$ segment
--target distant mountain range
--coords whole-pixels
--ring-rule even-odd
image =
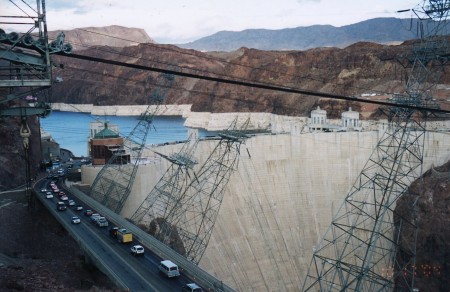
[[[376,18],[349,25],[340,27],[336,27],[329,25],[317,25],[276,30],[260,29],[250,29],[237,32],[229,31],[222,31],[186,44],[176,44],[182,48],[186,48],[201,51],[233,51],[243,47],[252,48],[262,50],[305,50],[320,47],[334,47],[343,48],[354,43],[363,41],[384,44],[398,43],[403,41],[417,38],[418,24],[417,19],[381,18]]]

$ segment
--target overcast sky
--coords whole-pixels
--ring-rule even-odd
[[[402,9],[417,8],[422,0],[271,0],[126,0],[46,0],[47,24],[49,30],[67,30],[84,27],[96,26],[119,25],[129,27],[143,28],[152,39],[159,43],[167,43],[178,44],[196,40],[223,30],[232,31],[238,31],[255,28],[276,29],[290,28],[318,24],[330,24],[336,26],[346,25],[377,17],[390,17],[407,18],[411,16],[410,12],[400,14],[395,12]],[[0,9],[3,15],[16,15],[22,12],[12,2],[23,6],[22,0],[0,0]],[[32,6],[36,5],[34,0],[23,0]]]

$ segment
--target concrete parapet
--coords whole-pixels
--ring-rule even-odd
[[[92,104],[74,104],[56,103],[52,103],[52,109],[61,111],[70,112],[83,112],[90,113],[93,115],[101,115],[134,116],[138,116],[144,113],[148,106],[146,105],[109,106],[96,106]],[[160,106],[156,115],[165,116],[186,116],[190,109],[192,105],[188,104],[182,105],[164,105]],[[152,107],[156,109],[156,106],[152,106]]]

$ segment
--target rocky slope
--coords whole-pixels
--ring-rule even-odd
[[[450,286],[450,263],[450,161],[446,164],[427,171],[422,178],[414,182],[410,187],[408,192],[398,200],[396,210],[397,214],[396,219],[398,223],[402,217],[408,222],[413,222],[417,219],[417,231],[412,225],[404,224],[404,229],[401,234],[400,240],[401,250],[397,256],[400,262],[407,262],[411,260],[410,252],[414,241],[415,232],[417,232],[417,243],[416,247],[417,253],[415,264],[411,263],[414,267],[416,277],[415,282],[420,291],[447,291]],[[415,213],[411,211],[415,205]]]
[[[1,147],[0,154],[1,173],[0,178],[0,191],[8,190],[11,188],[20,186],[26,184],[25,173],[26,157],[23,145],[23,140],[20,135],[20,130],[22,123],[21,119],[18,117],[2,117],[3,121],[0,124],[0,143]],[[26,122],[31,131],[31,135],[29,138],[29,153],[28,151],[30,162],[30,178],[34,178],[38,166],[40,161],[40,140],[39,127],[37,117],[27,117]],[[9,106],[19,106],[24,104],[19,101],[9,104]],[[4,103],[0,108],[5,107]],[[2,91],[0,90],[0,96]]]
[[[398,46],[389,46],[370,43],[358,43],[342,49],[334,48],[318,48],[305,51],[265,51],[243,48],[231,53],[216,52],[208,54],[167,45],[143,44],[131,47],[115,48],[97,47],[82,52],[87,55],[153,67],[166,68],[197,74],[208,74],[204,71],[226,78],[284,86],[322,92],[356,96],[366,93],[384,94],[402,91],[407,73],[403,66],[407,56],[412,49],[412,41]],[[58,56],[55,56],[55,63],[64,66],[54,71],[56,76],[61,76],[65,82],[57,83],[53,88],[53,98],[55,102],[63,102],[76,104],[91,103],[97,105],[127,105],[153,103],[152,96],[164,94],[165,104],[193,104],[192,110],[202,112],[268,112],[285,115],[306,116],[318,105],[328,110],[331,118],[336,117],[349,106],[360,111],[368,111],[367,118],[375,108],[364,108],[365,104],[338,101],[309,96],[271,91],[176,76],[169,89],[162,77],[155,73]],[[450,81],[447,66],[440,82],[446,84]]]
[[[69,30],[52,31],[48,33],[49,41],[54,40],[59,33],[63,32],[65,36],[65,42],[71,44],[75,50],[81,50],[93,46],[102,46],[119,47],[132,46],[141,43],[154,43],[154,42],[143,29],[123,27],[122,26],[112,25],[113,26],[99,27],[88,27]]]

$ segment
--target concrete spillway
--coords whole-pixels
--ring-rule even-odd
[[[379,131],[366,132],[316,133],[297,135],[282,134],[276,135],[260,135],[252,137],[242,146],[239,166],[230,179],[209,245],[201,261],[200,266],[239,291],[299,291],[307,271],[313,249],[331,222],[333,213],[337,210],[372,152],[379,138]],[[152,162],[140,167],[132,192],[121,215],[130,217],[154,185],[163,174],[168,165],[166,161],[154,158]],[[434,133],[428,132],[426,136],[424,171],[435,165],[442,164],[450,159],[450,135],[446,133]],[[203,161],[212,150],[216,142],[212,141],[204,141],[199,143],[196,153],[199,161]],[[100,168],[84,167],[83,172],[83,183],[90,184]],[[160,146],[158,151],[169,154],[177,151],[179,145]]]

